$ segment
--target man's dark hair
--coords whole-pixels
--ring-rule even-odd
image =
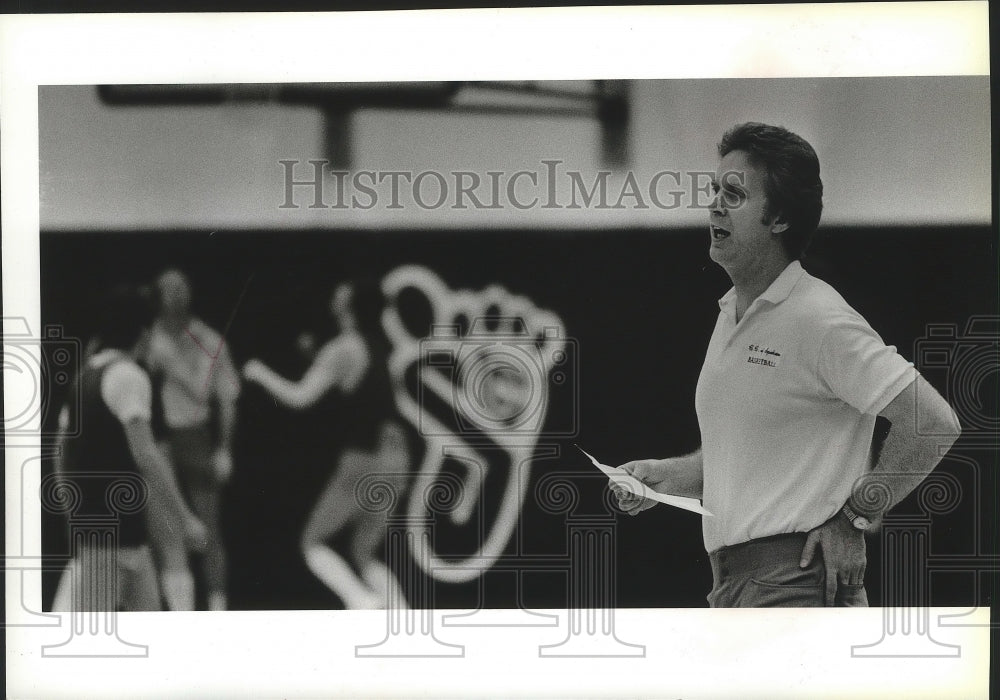
[[[745,151],[751,163],[766,170],[765,191],[767,202],[765,217],[778,215],[789,227],[781,236],[786,251],[794,261],[803,257],[821,218],[823,188],[818,157],[810,144],[801,137],[782,127],[750,122],[734,127],[726,132],[718,146],[719,157],[723,157],[733,151]]]
[[[102,347],[126,350],[132,348],[139,339],[143,330],[151,327],[156,313],[156,301],[153,292],[147,287],[136,287],[120,284],[99,297],[97,312],[97,333]]]

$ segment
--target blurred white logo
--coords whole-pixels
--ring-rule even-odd
[[[569,436],[576,431],[576,345],[566,337],[561,319],[552,312],[537,308],[532,300],[493,285],[479,291],[451,289],[429,269],[419,266],[403,266],[389,273],[382,282],[388,305],[381,320],[392,346],[388,365],[396,386],[396,402],[401,415],[417,429],[426,448],[407,507],[417,539],[430,514],[446,514],[447,526],[460,531],[461,552],[432,552],[429,561],[419,561],[431,576],[446,582],[471,581],[487,570],[505,549],[516,526],[529,480],[532,458],[541,436]],[[550,415],[550,403],[559,391],[560,413]]]

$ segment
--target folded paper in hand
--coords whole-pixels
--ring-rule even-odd
[[[630,475],[624,470],[618,467],[611,467],[601,463],[595,458],[577,445],[578,449],[599,469],[606,474],[613,483],[622,487],[631,493],[663,503],[708,516],[714,515],[703,507],[698,499],[665,494],[655,491]]]

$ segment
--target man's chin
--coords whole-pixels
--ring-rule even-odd
[[[724,251],[714,246],[712,246],[709,251],[709,257],[713,262],[724,270],[731,277],[732,260]]]

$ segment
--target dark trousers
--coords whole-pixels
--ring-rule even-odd
[[[713,589],[707,598],[711,608],[747,607],[825,607],[825,568],[819,548],[808,566],[802,569],[799,564],[806,539],[805,533],[793,533],[752,540],[713,551],[709,556],[713,574]],[[843,607],[868,607],[868,602],[864,586],[838,584],[834,606]]]

